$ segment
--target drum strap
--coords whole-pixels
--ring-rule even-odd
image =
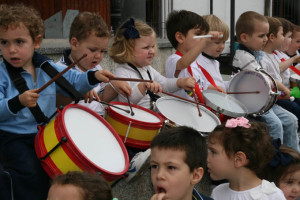
[[[289,68],[293,71],[298,75],[300,76],[300,72],[295,66],[291,65]],[[283,58],[280,59],[282,63],[283,62],[286,60]],[[274,50],[273,54],[277,55],[277,54]]]
[[[198,98],[201,103],[205,104],[205,101],[200,88],[199,84],[196,82],[195,83],[195,91],[194,91]],[[191,67],[192,66],[188,66],[188,68],[187,69],[191,76],[193,77],[193,73]],[[175,54],[176,54],[182,57],[183,55],[180,51],[176,50]]]

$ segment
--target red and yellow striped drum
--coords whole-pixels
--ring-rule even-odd
[[[128,170],[129,162],[128,154],[125,146],[116,132],[102,117],[95,112],[84,106],[75,104],[71,104],[66,106],[63,110],[58,110],[56,117],[45,126],[42,127],[36,137],[35,142],[35,149],[38,157],[42,162],[42,166],[51,178],[57,175],[65,173],[69,171],[86,171],[92,173],[101,173],[104,178],[109,182],[117,179],[123,176],[126,172]]]
[[[143,107],[136,105],[132,104],[131,103],[134,115],[132,116],[131,114],[119,109],[117,109],[111,106],[106,107],[106,114],[105,119],[109,122],[119,135],[124,142],[126,146],[134,147],[137,148],[146,149],[150,147],[150,144],[155,135],[157,135],[163,125],[163,120],[161,116],[154,112]],[[123,109],[130,110],[129,104],[122,102],[111,102],[111,104],[119,107]]]

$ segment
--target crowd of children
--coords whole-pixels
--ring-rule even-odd
[[[56,63],[35,51],[40,47],[44,33],[44,23],[35,9],[22,5],[10,5],[1,4],[0,9],[0,47],[3,57],[0,66],[0,106],[2,113],[0,119],[0,199],[79,199],[100,199],[107,200],[113,197],[110,186],[101,176],[84,172],[71,172],[55,177],[50,186],[50,180],[35,153],[34,144],[39,124],[48,122],[49,117],[56,111],[57,104],[69,104],[72,100],[87,107],[102,116],[106,113],[100,101],[110,102],[114,99],[121,102],[129,102],[151,110],[160,93],[165,91],[193,101],[195,97],[204,104],[202,90],[213,89],[226,94],[228,82],[223,81],[220,71],[220,64],[217,60],[224,48],[229,35],[229,29],[225,22],[214,15],[201,16],[193,12],[184,10],[171,12],[166,23],[168,39],[176,51],[166,59],[166,77],[162,75],[151,66],[157,50],[157,37],[153,28],[139,19],[129,18],[119,26],[109,48],[110,33],[104,21],[99,15],[88,12],[79,13],[72,23],[69,40],[71,48],[64,51],[60,60]],[[155,136],[149,149],[145,151],[143,162],[150,156],[151,178],[155,193],[150,200],[233,199],[283,199],[294,200],[300,196],[300,153],[298,133],[298,120],[300,116],[299,97],[290,102],[289,73],[300,60],[299,50],[300,28],[284,19],[264,16],[249,10],[239,17],[236,24],[236,37],[239,44],[233,59],[233,65],[241,70],[265,71],[272,76],[282,94],[269,111],[249,121],[243,117],[229,119],[226,123],[218,126],[206,138],[193,128],[182,126],[164,129]],[[85,100],[75,98],[57,81],[49,85],[41,91],[39,89],[51,80],[49,69],[58,73],[85,54],[87,55],[61,77]],[[216,186],[213,190],[210,198],[199,193],[194,187],[201,179],[207,167],[212,180],[226,180],[227,182]],[[117,65],[114,74],[107,70],[103,70],[100,63],[108,47],[108,55]],[[153,82],[117,81],[114,77],[150,80]],[[202,35],[210,35],[209,37],[198,38]]]

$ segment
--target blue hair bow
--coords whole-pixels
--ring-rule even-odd
[[[134,26],[134,20],[135,19],[131,18],[121,27],[121,29],[125,28],[125,32],[124,30],[123,34],[127,40],[130,39],[140,38],[139,32],[138,31]]]
[[[275,154],[273,158],[270,162],[269,165],[273,167],[277,167],[280,163],[283,166],[287,166],[292,160],[292,159],[291,155],[290,155],[286,153],[280,152],[279,149],[281,145],[281,141],[280,138],[273,140],[273,144],[275,148],[276,153]]]

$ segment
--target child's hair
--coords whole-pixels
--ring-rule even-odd
[[[198,29],[199,27],[202,32],[202,34],[205,34],[209,32],[209,26],[205,20],[199,15],[193,12],[185,10],[182,10],[178,11],[172,11],[168,16],[168,18],[166,22],[166,26],[167,36],[170,42],[175,49],[177,48],[178,44],[178,43],[175,37],[176,32],[181,32],[185,37],[189,30],[194,29]]]
[[[52,185],[73,185],[82,189],[83,194],[82,195],[84,200],[110,200],[112,199],[112,195],[111,188],[107,182],[102,176],[96,174],[92,174],[85,172],[73,171],[65,174],[56,176],[52,181]]]
[[[207,148],[205,139],[199,132],[192,128],[184,126],[180,126],[182,127],[171,128],[163,130],[159,134],[155,136],[151,143],[151,149],[156,147],[160,149],[168,149],[181,150],[185,152],[185,163],[189,166],[191,173],[195,169],[199,167],[206,168]]]
[[[293,24],[293,28],[292,39],[293,37],[296,32],[300,32],[300,26],[298,25]]]
[[[210,32],[211,31],[215,31],[222,32],[223,34],[222,41],[226,41],[229,37],[229,28],[227,24],[222,20],[216,16],[212,14],[210,15],[204,15],[203,17],[205,20],[209,25]]]
[[[279,19],[272,17],[266,16],[267,21],[268,19],[269,27],[269,33],[267,35],[268,39],[271,33],[272,34],[276,37],[280,27],[282,27],[282,25]]]
[[[236,23],[236,32],[237,40],[240,44],[241,41],[240,36],[242,33],[247,33],[245,34],[251,35],[254,33],[255,29],[255,23],[256,25],[257,21],[261,22],[265,22],[268,23],[267,19],[262,15],[256,12],[252,11],[248,11],[241,14]]]
[[[114,62],[121,64],[125,63],[129,63],[133,61],[134,57],[134,53],[135,39],[139,38],[141,36],[150,36],[154,34],[155,39],[156,38],[156,34],[153,28],[151,27],[146,23],[140,20],[131,18],[130,19],[121,24],[117,29],[112,46],[109,49],[108,53],[110,57],[114,60]],[[132,31],[133,29],[134,34],[138,34],[133,37],[131,35],[130,38],[126,38],[125,36],[127,32]],[[155,48],[157,48],[157,44],[155,44]]]
[[[0,27],[5,30],[6,30],[12,27],[14,28],[19,27],[22,23],[29,31],[30,35],[34,42],[38,35],[44,36],[45,26],[44,28],[44,23],[38,11],[31,7],[26,6],[22,4],[9,5],[3,4],[1,5],[0,6]]]
[[[245,153],[248,160],[246,167],[258,174],[268,163],[272,159],[275,152],[274,146],[272,144],[272,137],[268,133],[267,128],[265,124],[261,122],[251,122],[251,127],[249,128],[240,127],[232,128],[228,128],[223,124],[217,126],[213,132],[209,134],[208,138],[208,142],[212,144],[216,144],[217,143],[223,146],[226,155],[230,158],[236,153],[240,151]]]
[[[79,41],[85,39],[93,33],[94,34],[98,37],[105,37],[109,38],[110,36],[110,32],[107,25],[100,15],[96,14],[97,13],[86,12],[82,12],[77,15],[73,21],[70,30],[69,41],[73,37],[74,37]]]
[[[266,179],[271,182],[274,182],[278,187],[280,181],[285,179],[287,178],[293,173],[299,170],[300,170],[300,153],[293,149],[289,147],[282,145],[281,145],[279,149],[276,153],[273,159],[270,163],[265,169],[261,176],[262,178]],[[272,165],[271,167],[271,163],[274,163],[273,167]]]
[[[284,37],[288,32],[293,32],[293,23],[286,19],[281,17],[275,17],[281,22],[283,29],[283,33]]]

